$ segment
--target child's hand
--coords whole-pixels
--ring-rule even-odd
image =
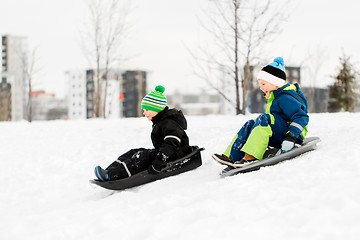
[[[148,168],[148,173],[151,174],[156,174],[160,172],[163,166],[168,158],[164,153],[159,152],[155,158],[155,159],[152,163]]]
[[[287,135],[282,143],[281,147],[281,151],[282,153],[287,152],[294,148],[295,142],[296,142],[296,138],[292,136],[288,135]]]
[[[289,140],[285,140],[282,142],[281,151],[282,153],[287,152],[294,148],[294,142],[288,141]]]

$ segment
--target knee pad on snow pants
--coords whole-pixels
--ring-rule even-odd
[[[271,122],[271,119],[270,114],[264,113],[262,114],[261,114],[256,118],[255,122],[255,126],[264,126],[262,127],[270,126]]]
[[[122,155],[115,161],[105,170],[107,170],[111,180],[115,180],[125,178],[140,172],[146,170],[152,162],[156,155],[156,151],[153,149],[138,148],[140,149],[133,149]]]
[[[256,119],[247,121],[235,136],[230,144],[227,148],[224,154],[234,161],[238,161],[242,159],[244,157],[245,153],[242,149],[246,144],[248,140],[250,135],[255,128],[260,127],[266,127],[270,128],[271,120],[271,118],[269,114],[263,113],[265,114],[260,114]],[[267,138],[270,136],[262,136]],[[260,158],[260,155],[256,157]],[[257,131],[256,129],[255,132]]]

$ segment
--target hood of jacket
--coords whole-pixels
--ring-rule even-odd
[[[187,129],[187,122],[181,110],[174,109],[170,109],[167,107],[165,107],[165,109],[157,114],[152,120],[153,124],[155,125],[159,122],[165,119],[171,119],[175,121],[185,130]]]
[[[290,95],[306,106],[307,109],[307,101],[302,92],[300,89],[300,87],[297,83],[293,84],[290,84],[288,83],[286,84],[274,92],[274,96],[276,99],[279,95],[284,94]]]

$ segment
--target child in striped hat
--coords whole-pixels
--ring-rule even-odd
[[[150,174],[158,174],[168,161],[173,161],[179,158],[183,157],[191,152],[191,148],[189,145],[189,140],[185,131],[187,128],[187,122],[182,112],[176,109],[170,109],[167,105],[167,100],[164,94],[165,88],[159,85],[151,92],[144,97],[141,103],[141,107],[146,118],[154,123],[151,134],[151,138],[154,148],[152,149],[138,148],[132,149],[122,155],[107,168],[103,170],[99,165],[95,169],[95,174],[98,179],[102,181],[109,181],[116,180],[128,177],[147,169]]]
[[[297,83],[293,84],[286,83],[286,73],[284,65],[284,60],[280,57],[276,57],[274,61],[262,68],[257,78],[261,89],[268,100],[265,113],[262,114],[255,119],[247,121],[233,139],[223,154],[213,154],[212,157],[221,164],[229,165],[235,167],[242,167],[256,162],[262,159],[265,152],[268,146],[279,148],[283,152],[289,151],[293,148],[295,143],[302,143],[307,133],[307,126],[309,119],[307,111],[307,102]]]

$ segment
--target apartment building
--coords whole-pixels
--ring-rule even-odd
[[[13,121],[17,121],[25,119],[27,114],[28,92],[26,75],[23,73],[27,63],[26,41],[27,42],[26,38],[18,36],[5,35],[1,35],[1,48],[2,52],[1,61],[1,78],[2,92],[0,95],[0,103],[2,111],[0,112],[1,116],[0,119],[5,119]],[[5,91],[10,91],[7,93],[3,92]]]

